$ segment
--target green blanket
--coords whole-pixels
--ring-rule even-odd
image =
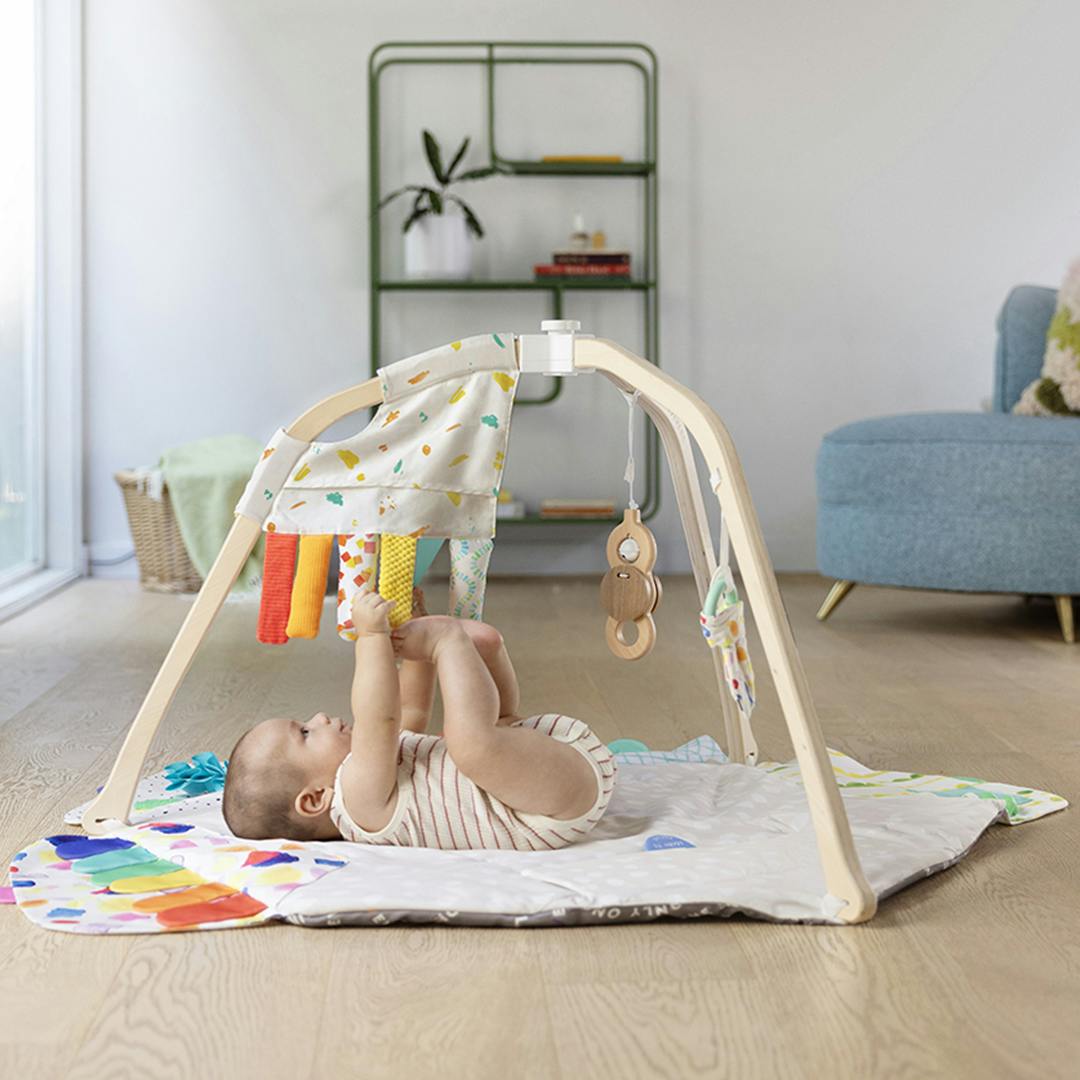
[[[193,565],[202,577],[206,577],[234,520],[234,509],[262,452],[262,444],[243,435],[224,435],[201,439],[164,451],[160,463],[181,534]],[[262,538],[242,569],[233,590],[246,592],[257,589],[261,580],[263,542]]]

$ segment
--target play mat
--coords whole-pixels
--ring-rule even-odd
[[[662,917],[749,915],[778,921],[837,922],[838,903],[826,890],[797,764],[732,765],[712,739],[704,735],[672,751],[652,751],[627,739],[614,744],[620,776],[608,813],[586,842],[552,852],[452,851],[368,846],[342,842],[239,841],[228,833],[221,812],[222,766],[212,754],[196,755],[191,764],[179,763],[140,782],[130,826],[120,826],[102,838],[66,832],[41,839],[12,857],[9,885],[0,896],[42,927],[74,933],[135,933],[239,927],[279,920],[307,926],[382,925],[403,922],[523,927],[646,921]],[[844,754],[829,750],[865,875],[879,900],[960,860],[992,822],[1016,825],[1065,808],[1068,802],[1052,793],[977,779],[871,770]],[[69,824],[80,820],[81,806],[65,816]]]

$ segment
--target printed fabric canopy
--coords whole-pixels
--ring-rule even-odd
[[[494,536],[496,503],[505,461],[510,418],[518,380],[511,333],[472,336],[397,362],[379,371],[384,401],[363,431],[342,441],[305,444],[279,430],[266,450],[236,510],[264,522],[265,531],[307,535],[378,533],[411,536],[486,538]]]

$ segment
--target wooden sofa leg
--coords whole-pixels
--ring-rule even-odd
[[[819,621],[824,621],[848,594],[854,587],[856,583],[848,580],[837,580],[833,584],[818,611],[816,616]]]
[[[1076,642],[1074,624],[1072,597],[1068,595],[1056,595],[1054,599],[1061,631],[1065,642],[1071,644]]]

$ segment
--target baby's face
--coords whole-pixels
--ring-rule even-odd
[[[324,713],[318,713],[306,722],[283,718],[269,719],[258,725],[250,737],[256,741],[251,749],[260,755],[289,766],[303,777],[303,783],[322,782],[332,783],[337,769],[351,749],[351,728],[339,718],[330,718]]]

